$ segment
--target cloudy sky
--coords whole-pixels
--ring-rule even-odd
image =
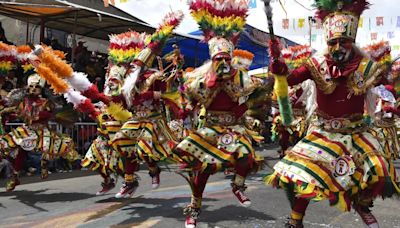
[[[371,37],[377,35],[376,41],[383,40],[388,40],[391,44],[393,49],[399,49],[392,51],[396,54],[400,53],[400,24],[397,28],[398,15],[400,18],[400,0],[370,0],[372,5],[369,10],[366,10],[363,15],[363,26],[359,30],[357,38],[357,43],[362,46],[372,42]],[[313,0],[281,0],[282,6],[278,1],[274,0],[272,4],[274,16],[274,27],[276,34],[280,35],[302,44],[308,43],[310,39],[307,17],[314,14],[311,5]],[[116,0],[117,6],[123,10],[155,26],[160,22],[165,13],[170,11],[181,10],[186,14],[183,22],[176,31],[183,33],[188,33],[198,29],[197,25],[190,16],[186,0],[129,0],[122,3]],[[263,8],[263,4],[261,0],[250,0],[255,2],[254,8],[250,9],[247,20],[248,24],[267,32],[267,26]],[[321,49],[325,46],[322,36],[322,31],[312,27],[312,46],[317,49]],[[288,29],[283,29],[282,22],[284,18],[289,19],[290,25]],[[376,24],[377,17],[383,17],[383,25],[377,26]],[[299,28],[298,23],[301,18],[305,19],[305,27]]]

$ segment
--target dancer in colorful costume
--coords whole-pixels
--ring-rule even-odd
[[[248,51],[239,49],[233,50],[232,67],[240,71],[244,72],[250,77],[254,78],[254,80],[262,80],[264,83],[255,89],[255,91],[251,94],[249,98],[252,102],[247,103],[248,108],[245,114],[245,122],[247,128],[257,132],[262,135],[265,128],[265,121],[269,113],[271,106],[271,99],[273,88],[273,81],[264,74],[255,75],[249,76],[248,72],[253,61],[254,54]]]
[[[165,91],[166,86],[164,81],[161,80],[163,73],[155,69],[151,68],[156,55],[160,53],[165,42],[171,35],[175,27],[178,26],[183,17],[183,13],[179,11],[175,13],[170,13],[165,16],[163,22],[157,30],[150,38],[150,43],[136,57],[133,62],[134,66],[125,81],[122,91],[129,109],[133,115],[121,128],[112,141],[112,145],[120,154],[125,160],[125,180],[120,190],[115,197],[120,198],[132,196],[137,188],[139,183],[134,173],[137,169],[140,161],[145,161],[149,169],[149,173],[152,178],[152,189],[158,188],[160,181],[160,170],[156,162],[169,158],[171,156],[170,147],[174,145],[176,140],[173,134],[169,129],[162,112],[161,103],[161,92]]]
[[[82,161],[82,167],[90,167],[91,170],[98,170],[103,179],[102,185],[102,189],[95,194],[102,195],[108,192],[115,187],[115,181],[110,175],[114,173],[123,176],[124,172],[124,163],[117,151],[115,151],[109,143],[127,120],[132,117],[132,113],[126,110],[126,104],[121,92],[121,88],[128,73],[130,73],[132,67],[131,63],[136,56],[145,46],[145,40],[148,36],[144,33],[139,33],[131,31],[110,36],[109,57],[109,63],[106,75],[104,94],[109,97],[111,102],[103,105],[101,113],[96,119],[99,125],[98,130],[98,136],[93,142],[85,157]]]
[[[6,153],[15,148],[19,148],[13,162],[14,173],[11,179],[7,182],[6,191],[12,191],[20,182],[18,178],[18,173],[22,168],[29,151],[36,151],[41,153],[41,177],[44,179],[48,177],[47,163],[50,160],[60,157],[68,158],[70,160],[76,160],[78,156],[71,138],[60,134],[53,131],[48,128],[48,122],[52,119],[56,119],[55,113],[53,113],[53,106],[50,101],[42,96],[44,93],[45,81],[41,79],[39,75],[34,72],[33,67],[28,60],[31,51],[30,47],[26,46],[15,47],[9,46],[10,50],[15,49],[16,57],[21,65],[27,78],[27,87],[25,91],[15,92],[11,92],[12,94],[6,102],[8,106],[14,106],[16,115],[22,118],[24,125],[17,127],[10,132],[2,136],[0,140],[1,150]]]
[[[367,91],[379,83],[388,71],[387,67],[376,62],[363,55],[355,45],[355,40],[359,18],[364,9],[368,8],[369,4],[366,0],[348,1],[340,1],[322,0],[315,3],[318,8],[317,17],[322,20],[328,45],[328,52],[321,55],[315,55],[302,66],[289,73],[286,65],[280,57],[280,50],[278,41],[274,39],[270,42],[271,60],[270,71],[274,74],[278,98],[283,99],[287,94],[287,85],[292,86],[309,79],[313,80],[316,84],[317,90],[316,101],[318,106],[316,110],[316,118],[306,136],[290,150],[284,158],[274,166],[274,173],[265,178],[267,183],[277,187],[282,187],[286,189],[292,204],[292,213],[286,227],[303,227],[303,218],[310,200],[318,201],[324,199],[329,199],[331,205],[338,206],[341,210],[348,211],[353,207],[368,227],[379,227],[378,223],[370,210],[373,201],[377,196],[390,197],[400,192],[394,167],[390,159],[386,158],[383,147],[363,120],[364,106]]]
[[[400,70],[400,65],[397,61],[392,62],[391,53],[391,48],[389,42],[382,41],[365,47],[364,50],[373,60],[383,65],[390,67],[390,73],[385,76],[389,83],[388,85],[379,85],[371,90],[370,98],[377,101],[375,102],[371,102],[371,107],[368,107],[374,129],[374,134],[382,144],[384,148],[386,157],[388,158],[395,159],[399,158],[400,148],[399,139],[397,135],[397,128],[395,124],[396,117],[398,117],[400,113],[398,107],[398,95],[395,89],[395,86],[399,79],[398,78]]]
[[[179,143],[174,151],[183,161],[191,175],[188,179],[192,189],[192,202],[183,210],[186,217],[185,227],[196,227],[197,220],[200,213],[203,192],[210,175],[228,168],[234,168],[235,174],[232,181],[232,191],[242,206],[250,206],[251,201],[244,193],[246,188],[245,179],[251,170],[256,168],[257,157],[251,145],[252,139],[261,139],[255,133],[245,128],[244,115],[251,101],[247,99],[257,87],[261,85],[263,81],[248,76],[246,71],[233,68],[231,63],[234,46],[233,41],[237,41],[238,37],[243,29],[248,8],[247,1],[226,0],[222,1],[195,0],[190,2],[191,14],[198,23],[203,31],[205,39],[209,45],[210,61],[186,75],[185,94],[190,98],[196,114],[200,109],[204,120],[198,129],[190,132],[188,136]]]

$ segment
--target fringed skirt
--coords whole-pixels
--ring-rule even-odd
[[[176,139],[163,118],[159,117],[151,120],[131,120],[126,122],[112,140],[112,147],[123,157],[135,158],[144,161],[148,159],[155,161],[159,161],[167,159],[172,159],[174,160],[179,159],[171,153],[171,149],[176,145]]]
[[[262,162],[262,158],[256,154],[252,146],[251,141],[252,138],[257,141],[261,141],[263,139],[258,134],[238,125],[234,126],[219,126],[203,127],[195,132],[192,132],[178,144],[174,152],[183,162],[186,166],[192,169],[207,173],[214,173],[229,168],[233,168],[238,161],[243,159],[247,159],[250,167],[254,167]]]
[[[83,167],[87,167],[91,170],[94,171],[99,169],[100,172],[106,175],[110,175],[112,173],[117,173],[121,174],[124,173],[124,163],[119,155],[109,144],[108,138],[100,134],[93,142],[87,152],[84,159],[82,160],[81,165]]]
[[[289,151],[285,157],[274,166],[274,173],[266,177],[266,183],[277,187],[281,187],[295,192],[296,196],[316,201],[324,199],[328,199],[331,205],[338,206],[341,210],[348,211],[351,209],[351,201],[361,193],[364,197],[369,197],[373,198],[378,196],[389,197],[400,192],[395,169],[390,158],[386,157],[382,146],[378,140],[368,131],[350,134],[331,133],[318,128],[312,130]]]
[[[23,125],[11,130],[8,134],[3,135],[0,139],[0,143],[1,149],[5,152],[18,148],[18,147],[26,151],[36,151],[42,153],[42,159],[47,160],[51,160],[56,158],[61,157],[65,158],[71,161],[76,160],[80,157],[78,154],[74,147],[75,147],[73,141],[70,137],[63,135],[58,134],[46,128],[35,130],[25,125]]]

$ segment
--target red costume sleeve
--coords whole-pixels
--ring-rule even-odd
[[[304,81],[308,79],[311,79],[311,73],[307,67],[306,66],[302,66],[298,68],[291,72],[287,79],[288,81],[288,85],[291,86],[302,83]]]

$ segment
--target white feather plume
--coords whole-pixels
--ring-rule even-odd
[[[134,72],[129,73],[129,74],[125,80],[121,90],[122,90],[122,93],[126,101],[128,107],[131,107],[132,105],[132,98],[134,93],[136,89],[136,83],[139,76],[141,72],[141,67],[137,66],[133,71]]]
[[[67,101],[68,103],[72,103],[74,106],[75,107],[84,102],[87,98],[84,96],[79,92],[72,89],[69,89],[64,95],[64,97]]]
[[[67,78],[67,80],[71,86],[73,88],[78,91],[82,92],[88,90],[92,85],[92,83],[87,79],[87,75],[85,73],[79,72],[74,72],[71,77]]]

